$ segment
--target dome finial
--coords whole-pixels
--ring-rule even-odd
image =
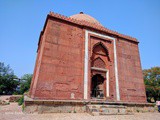
[[[81,14],[85,14],[82,12],[78,13]]]

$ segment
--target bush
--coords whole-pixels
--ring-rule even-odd
[[[24,96],[22,96],[18,101],[18,105],[22,105],[24,102]]]
[[[23,112],[25,107],[23,103],[22,105],[22,110]]]

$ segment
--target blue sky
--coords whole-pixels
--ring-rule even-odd
[[[33,73],[35,62],[37,45],[40,32],[42,30],[47,14],[51,11],[68,16],[76,14],[82,11],[85,13],[90,15],[95,18],[103,25],[108,28],[130,36],[136,37],[140,42],[139,46],[142,68],[145,69],[156,66],[160,66],[160,0],[97,0],[51,0],[1,0],[0,3],[0,62],[4,62],[7,66],[8,63],[14,71],[14,72],[19,78],[24,74],[29,73]]]

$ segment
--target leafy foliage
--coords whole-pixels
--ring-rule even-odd
[[[20,94],[22,94],[29,91],[30,86],[32,78],[32,74],[26,74],[22,76],[21,79],[23,82],[21,82],[20,87]]]
[[[4,63],[0,62],[0,95],[7,94],[12,94],[15,90],[16,92],[16,89],[18,82],[13,80],[16,76],[14,75],[13,71],[10,67],[9,65],[5,66]]]
[[[22,105],[24,102],[24,96],[22,96],[18,101],[18,105]]]
[[[149,102],[153,102],[152,100],[153,98],[154,102],[158,100],[160,100],[160,67],[154,67],[150,69],[143,70],[144,80],[146,86],[146,90],[147,100]]]

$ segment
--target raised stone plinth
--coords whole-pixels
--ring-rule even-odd
[[[157,112],[157,106],[156,108],[155,104],[146,103],[142,103],[120,102],[114,102],[98,101],[90,101],[86,108],[88,113],[90,113],[90,114],[95,116],[96,115],[129,115],[133,114],[137,112]]]
[[[25,109],[24,107],[24,112],[29,113],[80,113],[87,112],[91,114],[92,115],[128,115],[133,114],[136,112],[157,112],[155,105],[156,104],[142,103],[135,103],[119,102],[115,102],[97,101],[92,101],[74,100],[46,100],[34,99],[27,97],[29,96],[24,96],[24,103]]]
[[[134,113],[128,112],[127,111],[126,106],[118,105],[87,105],[87,112],[91,114],[92,115],[121,115],[132,114]]]
[[[87,102],[83,101],[73,100],[74,101],[68,100],[38,100],[32,99],[26,96],[24,98],[24,103],[25,109],[24,107],[24,112],[29,113],[81,113],[86,112],[86,106]]]

